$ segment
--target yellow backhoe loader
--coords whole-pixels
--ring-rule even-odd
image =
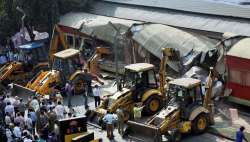
[[[143,111],[145,115],[150,115],[154,114],[162,108],[164,103],[167,99],[166,94],[166,77],[165,67],[167,60],[172,57],[174,50],[171,48],[165,48],[163,51],[163,57],[161,61],[160,70],[160,81],[158,86],[158,83],[154,69],[154,65],[147,63],[140,63],[132,64],[125,66],[125,72],[123,78],[121,82],[120,90],[103,100],[100,106],[94,110],[89,111],[85,114],[88,116],[88,121],[94,125],[99,124],[97,125],[102,125],[102,117],[106,114],[107,110],[114,113],[120,107],[124,108],[125,116],[125,120],[128,120],[133,114],[133,108],[136,103],[142,103],[144,107]]]
[[[202,92],[201,81],[197,79],[189,78],[182,78],[173,80],[169,82],[168,94],[171,98],[167,106],[163,108],[160,112],[144,122],[132,121],[127,122],[128,127],[126,132],[130,138],[138,141],[153,142],[158,142],[162,141],[162,138],[165,137],[166,141],[173,142],[180,141],[181,137],[181,133],[190,133],[192,132],[196,134],[203,133],[209,125],[214,123],[213,118],[213,103],[211,99],[212,84],[213,80],[213,74],[210,70],[209,78],[206,87],[206,91],[204,95]]]
[[[41,95],[49,95],[54,93],[56,87],[57,89],[62,88],[66,82],[67,81],[71,81],[75,87],[75,93],[81,93],[83,90],[83,83],[84,83],[82,79],[84,74],[82,65],[80,65],[79,56],[80,56],[80,52],[79,50],[70,48],[59,52],[55,53],[53,59],[52,70],[46,71],[42,71],[30,81],[27,83],[26,87],[18,86],[14,86],[16,90],[20,90],[19,91],[18,93],[30,90],[30,94],[34,94],[35,92]],[[96,65],[97,59],[97,57],[101,57],[101,55],[93,55],[96,56],[93,61],[93,64]],[[98,81],[97,76],[93,75],[94,79]],[[104,53],[99,51],[98,54],[101,54]],[[90,67],[92,63],[92,59],[89,64],[90,64]],[[101,50],[101,47],[97,49]],[[105,51],[107,50],[102,50]]]
[[[54,63],[53,62],[54,57],[54,53],[64,50],[69,48],[69,46],[66,41],[65,38],[64,32],[61,30],[60,26],[56,25],[55,25],[53,30],[51,42],[50,41],[49,58],[50,64]],[[58,46],[61,44],[63,46]]]
[[[86,66],[84,68],[88,69],[88,70],[91,74],[95,76],[99,76],[98,60],[100,60],[101,59],[103,55],[107,55],[111,54],[110,49],[106,47],[96,47],[95,52],[91,58],[90,56],[90,58],[87,62]]]
[[[48,59],[46,58],[48,53],[46,51],[46,47],[43,42],[32,42],[34,43],[30,43],[23,45],[20,46],[16,49],[18,54],[16,54],[18,59],[15,61],[6,64],[0,68],[0,82],[3,86],[7,86],[10,83],[16,83],[24,85],[29,80],[30,80],[33,75],[37,73],[42,69],[47,69],[48,67]]]
[[[54,93],[54,91],[55,87],[64,85],[68,79],[69,80],[76,82],[78,82],[75,80],[80,78],[78,77],[83,74],[82,73],[81,67],[77,66],[79,65],[74,62],[78,62],[80,51],[75,49],[67,49],[62,51],[55,53],[53,59],[52,70],[44,71],[42,71],[30,81],[28,83],[25,87],[20,86],[19,85],[17,90],[21,90],[18,93],[26,91],[27,93],[27,90],[31,90],[30,94],[39,93],[37,94],[44,95],[49,95],[53,93]]]
[[[26,85],[29,80],[42,70],[48,70],[49,62],[52,63],[53,61],[53,54],[64,49],[68,49],[69,48],[65,40],[64,35],[62,31],[58,25],[55,25],[53,32],[53,33],[50,46],[49,51],[45,51],[48,49],[46,48],[45,48],[44,44],[39,42],[30,43],[23,45],[22,45],[18,48],[17,48],[19,57],[25,58],[21,61],[14,61],[9,63],[5,65],[0,68],[0,83],[2,90],[10,83],[14,83],[18,86]],[[25,61],[25,59],[26,61],[28,56],[32,57],[31,61],[33,61],[30,63]],[[63,46],[58,46],[61,44]]]

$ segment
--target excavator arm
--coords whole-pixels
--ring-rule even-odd
[[[11,62],[10,64],[6,65],[3,66],[0,70],[0,82],[1,82],[6,79],[15,71],[21,68],[22,64],[21,66],[21,63],[17,62]]]
[[[167,62],[170,58],[174,56],[174,49],[172,48],[163,48],[162,51],[162,55],[163,55],[161,60],[160,63],[160,67],[159,76],[160,80],[159,78],[160,84],[160,91],[163,95],[166,91],[165,87],[166,83],[166,66]]]
[[[212,93],[213,83],[215,76],[215,72],[212,67],[211,69],[210,67],[210,71],[206,85],[206,90],[203,103],[204,108],[205,108],[209,111],[209,115],[210,123],[213,124],[214,122],[214,106],[213,102],[211,98],[212,98]]]
[[[63,47],[64,50],[69,48],[69,46],[66,41],[64,35],[63,31],[59,28],[61,27],[57,25],[54,26],[56,27],[54,27],[51,41],[50,45],[49,54],[49,62],[52,63],[54,58],[53,54],[57,52],[58,52],[59,43],[61,43]]]
[[[210,71],[206,85],[206,90],[204,100],[204,107],[207,108],[208,108],[208,107],[211,102],[212,89],[213,79],[214,81],[213,72],[211,68]]]
[[[101,55],[106,55],[110,54],[110,49],[105,47],[97,47],[94,55],[89,59],[87,63],[87,68],[86,66],[84,67],[88,69],[90,73],[94,75],[98,75],[98,69],[97,64],[98,66],[98,60],[103,56]]]

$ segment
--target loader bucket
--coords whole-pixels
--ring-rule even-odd
[[[11,96],[17,96],[23,99],[24,102],[27,102],[29,97],[32,96],[36,95],[35,94],[35,91],[30,89],[17,84],[13,84],[13,87],[11,91]]]
[[[127,125],[126,133],[130,139],[141,142],[159,142],[163,141],[161,139],[160,129],[156,127],[133,121],[129,121],[128,120]]]
[[[84,114],[87,116],[88,124],[95,126],[100,128],[105,129],[105,126],[102,120],[102,119],[104,115],[103,115],[98,112],[94,110],[89,110]]]

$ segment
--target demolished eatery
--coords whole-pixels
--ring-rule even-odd
[[[158,70],[160,60],[162,55],[161,52],[162,48],[174,48],[177,54],[173,57],[177,59],[167,62],[168,75],[175,78],[184,76],[201,79],[204,84],[208,75],[209,68],[214,67],[218,74],[214,88],[220,90],[212,94],[222,95],[222,89],[226,81],[230,81],[226,84],[228,88],[235,89],[232,83],[235,78],[231,79],[231,74],[235,74],[234,67],[231,62],[232,57],[228,54],[227,57],[228,60],[224,60],[225,44],[223,40],[223,34],[227,32],[233,33],[237,35],[250,36],[250,30],[244,30],[238,27],[245,27],[250,24],[247,19],[250,17],[246,15],[247,9],[241,9],[236,6],[230,6],[222,4],[217,4],[223,7],[219,13],[209,8],[205,10],[199,9],[180,7],[174,7],[170,9],[167,7],[162,7],[157,3],[146,2],[140,4],[133,0],[129,2],[109,0],[93,0],[93,4],[91,8],[86,8],[84,12],[71,12],[61,16],[59,25],[65,28],[67,32],[66,37],[68,42],[78,46],[80,49],[84,46],[89,45],[85,40],[75,41],[78,36],[74,34],[76,31],[83,34],[95,44],[91,44],[92,52],[95,47],[104,45],[110,47],[114,56],[114,47],[118,47],[118,55],[119,73],[123,73],[123,69],[124,65],[134,63],[147,62],[155,65]],[[115,64],[113,55],[109,61],[105,60],[99,61],[99,69],[115,72]],[[238,12],[242,15],[237,17],[233,12]],[[176,1],[170,4],[179,3],[181,1]],[[224,9],[231,9],[231,12],[227,11]],[[129,13],[133,11],[134,14]],[[75,32],[68,32],[73,30]],[[134,7],[136,4],[136,10]]]
[[[169,63],[169,65],[173,70],[178,72],[183,69],[188,70],[191,66],[205,64],[205,61],[208,65],[205,67],[210,68],[207,66],[214,66],[218,55],[215,47],[217,41],[198,34],[191,33],[175,28],[164,25],[159,24],[155,24],[143,23],[139,21],[135,21],[116,18],[97,15],[82,12],[80,13],[69,13],[61,17],[59,24],[67,27],[71,27],[80,31],[96,39],[103,41],[110,44],[110,46],[117,44],[116,40],[117,32],[116,30],[119,29],[119,33],[121,37],[118,44],[120,44],[119,49],[120,53],[126,54],[122,57],[123,54],[119,54],[121,56],[119,61],[125,64],[140,62],[153,62],[157,63],[161,57],[161,49],[168,47],[174,48],[180,52],[179,58],[180,58],[179,62],[172,63],[174,62]],[[215,61],[210,60],[215,58]],[[116,27],[117,29],[113,28]]]

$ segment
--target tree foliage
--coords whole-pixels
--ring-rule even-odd
[[[83,10],[84,7],[89,0],[0,0],[0,42],[7,37],[11,37],[14,33],[18,32],[21,26],[21,21],[22,13],[16,10],[17,5],[18,6],[23,9],[26,14],[25,22],[25,26],[34,27],[36,30],[43,31],[51,32],[55,23],[57,23],[61,14],[64,14],[70,11],[76,11]]]

